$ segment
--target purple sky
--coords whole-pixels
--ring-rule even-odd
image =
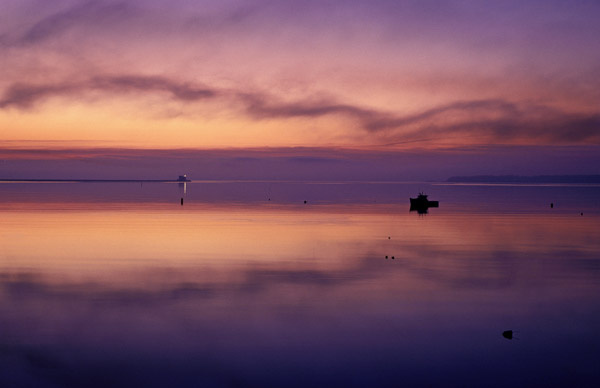
[[[281,178],[342,176],[346,179],[438,179],[460,174],[560,174],[599,173],[600,119],[600,3],[593,1],[286,1],[145,1],[1,0],[0,5],[0,178],[72,177],[76,175],[160,178],[187,170],[196,177],[274,177]]]

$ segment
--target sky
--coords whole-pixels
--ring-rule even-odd
[[[289,179],[304,175],[304,169],[361,179],[437,179],[460,174],[600,174],[600,3],[596,1],[476,1],[248,0],[170,0],[90,1],[0,0],[0,178],[77,177],[73,175],[160,178],[160,174],[176,175],[184,170],[197,178],[240,176],[248,178],[271,176]],[[249,159],[261,166],[247,172]]]

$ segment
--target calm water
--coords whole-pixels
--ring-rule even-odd
[[[339,183],[200,182],[185,185],[134,183],[0,183],[0,387],[186,387],[282,387],[513,386],[599,386],[600,375],[600,187],[546,186],[454,186],[419,183]],[[424,216],[409,211],[408,198],[423,189],[441,205]],[[504,330],[514,330],[515,339],[502,338]]]

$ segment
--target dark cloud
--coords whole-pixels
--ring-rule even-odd
[[[469,136],[487,140],[513,141],[520,139],[536,139],[543,143],[581,142],[600,139],[600,113],[584,114],[575,114],[544,106],[527,104],[519,104],[499,99],[466,101],[460,101],[426,110],[417,114],[402,116],[352,105],[323,100],[283,103],[271,102],[263,96],[245,94],[242,99],[246,104],[246,109],[250,116],[260,118],[318,117],[333,114],[344,115],[355,120],[359,127],[385,141],[394,143],[441,139],[445,136]]]
[[[505,175],[600,174],[600,145],[494,145],[492,141],[485,145],[474,145],[429,149],[417,146],[400,151],[393,147],[378,147],[370,149],[318,148],[285,148],[153,149],[107,148],[108,144],[101,148],[92,143],[52,142],[15,142],[0,141],[0,179],[172,179],[185,172],[193,180],[205,180],[306,181],[399,181],[444,180],[455,175],[481,175],[498,174]],[[290,203],[316,198],[327,202],[352,203],[374,198],[379,202],[391,203],[397,201],[397,193],[392,190],[361,191],[360,196],[348,195],[347,188],[289,187],[284,185],[274,200]],[[264,186],[257,183],[256,190],[223,188],[218,185],[195,192],[199,201],[217,203],[240,201],[261,203],[265,199]],[[5,184],[0,194],[17,202],[36,203],[49,200],[42,191],[50,189],[45,185],[40,185],[39,193],[30,186],[31,195],[25,196],[16,184],[14,190]],[[77,185],[77,191],[55,198],[59,202],[102,202],[107,193],[90,190],[88,185]],[[114,189],[113,201],[168,201],[168,186],[141,200],[134,184],[131,190]]]
[[[332,114],[342,114],[350,116],[362,121],[368,121],[377,119],[384,114],[371,110],[352,105],[339,103],[321,99],[313,101],[310,100],[285,103],[274,101],[263,95],[257,94],[240,93],[238,96],[240,100],[244,102],[247,111],[251,116],[259,118],[282,118],[305,117],[317,117]]]
[[[398,117],[376,117],[366,122],[366,129],[375,132],[392,128],[406,127],[415,124],[423,123],[440,117],[445,114],[460,113],[489,112],[491,111],[500,112],[502,116],[512,116],[517,115],[519,111],[516,105],[502,100],[477,100],[475,101],[460,101],[427,110],[417,114]]]
[[[25,45],[38,43],[45,40],[62,33],[74,27],[89,24],[105,25],[118,20],[122,20],[129,17],[133,14],[133,10],[132,6],[124,2],[113,2],[89,1],[48,16],[40,20],[34,24],[19,37],[14,43],[17,45]]]
[[[54,96],[72,96],[94,91],[116,94],[129,93],[162,93],[179,102],[191,102],[219,98],[224,100],[232,108],[241,108],[250,118],[263,119],[315,118],[331,115],[342,116],[354,121],[356,127],[368,132],[373,142],[381,144],[393,144],[444,139],[456,137],[477,142],[499,141],[511,143],[521,140],[534,141],[539,144],[556,143],[577,143],[600,140],[600,113],[571,113],[547,106],[512,102],[500,99],[461,101],[436,107],[411,115],[400,115],[322,98],[309,99],[286,102],[259,92],[249,92],[219,89],[160,76],[120,75],[103,75],[79,82],[70,82],[42,85],[17,83],[7,88],[0,100],[0,108],[14,107],[27,108],[46,98]]]
[[[225,7],[225,10],[210,12],[202,12],[199,14],[193,15],[186,20],[184,26],[194,32],[210,33],[219,32],[230,27],[239,26],[251,22],[258,17],[264,14],[265,8],[272,4],[268,2],[257,1],[253,3],[249,1],[233,8]]]
[[[136,1],[91,0],[83,2],[77,1],[71,5],[50,13],[24,24],[23,30],[9,33],[0,33],[0,45],[7,47],[27,47],[33,45],[41,45],[52,39],[60,40],[66,34],[71,33],[80,50],[86,38],[101,38],[116,28],[128,35],[123,39],[137,38],[137,33],[150,34],[160,30],[162,34],[169,34],[175,31],[186,34],[217,34],[225,30],[245,25],[251,19],[262,14],[264,9],[269,6],[269,2],[258,1],[240,5],[223,5],[214,10],[209,7],[190,7],[189,4],[182,7],[181,1],[159,2]],[[37,9],[32,15],[39,15],[41,11]],[[264,18],[255,23],[265,23]]]
[[[424,118],[411,118],[401,125],[397,122],[388,123],[387,129],[401,130],[406,127],[407,132],[394,132],[387,138],[402,141],[421,138],[440,139],[447,137],[461,137],[465,139],[473,139],[481,141],[494,141],[509,142],[523,140],[533,141],[537,144],[556,143],[575,143],[600,140],[600,113],[582,114],[569,113],[556,109],[522,106],[511,104],[505,104],[500,110],[494,107],[481,109],[486,104],[474,107],[467,103],[457,111],[453,108],[455,114],[460,113],[461,117],[447,117],[448,110],[442,110]]]
[[[390,143],[403,143],[425,139],[438,140],[455,137],[462,137],[466,142],[469,138],[481,141],[496,141],[511,142],[525,139],[539,141],[539,144],[550,143],[580,142],[600,140],[600,113],[571,113],[542,105],[520,104],[498,99],[486,100],[461,101],[427,110],[418,114],[383,118],[376,116],[364,117],[363,128],[371,133],[378,134]]]
[[[193,101],[213,97],[219,93],[216,90],[187,83],[180,83],[165,77],[155,76],[136,76],[126,75],[124,76],[106,76],[93,78],[89,83],[90,88],[114,92],[142,91],[161,92],[166,92],[171,94],[175,99],[183,101]]]
[[[81,89],[81,85],[73,83],[64,83],[45,85],[34,85],[23,83],[16,83],[9,87],[4,93],[0,101],[0,108],[14,107],[21,108],[28,108],[48,97],[73,94]]]
[[[69,82],[41,85],[21,83],[14,84],[7,89],[0,100],[0,108],[14,107],[21,108],[28,108],[48,97],[78,95],[90,91],[100,91],[114,93],[145,92],[169,93],[175,100],[186,102],[214,97],[218,94],[217,90],[187,83],[182,83],[162,76],[145,76],[119,75],[117,76],[98,76],[86,81],[76,82]]]

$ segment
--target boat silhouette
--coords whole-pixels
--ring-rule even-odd
[[[420,192],[417,198],[410,198],[410,211],[416,211],[420,214],[426,214],[429,207],[433,207],[435,208],[439,207],[439,201],[430,201],[427,195],[422,192]]]

